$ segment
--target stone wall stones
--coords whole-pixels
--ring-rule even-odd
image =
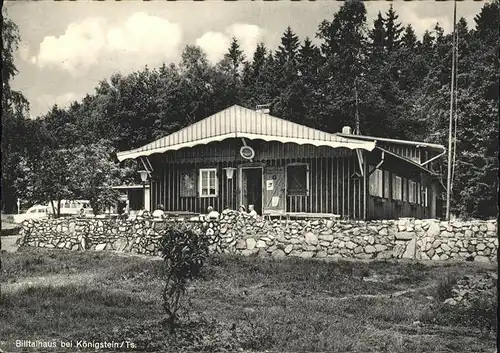
[[[266,220],[262,218],[255,219],[234,211],[224,211],[219,220],[208,223],[210,234],[218,232],[222,240],[210,250],[245,255],[281,257],[290,256],[306,258],[410,259],[423,260],[438,260],[459,259],[481,261],[496,261],[498,245],[496,220],[486,221],[463,221],[441,222],[437,220],[422,220],[408,219],[373,221],[335,221],[327,219],[281,220]],[[54,220],[32,220],[24,222],[22,226],[22,244],[30,246],[53,247],[75,250],[113,250],[156,255],[159,251],[160,230],[169,222],[183,222],[193,227],[208,226],[203,220],[189,220],[179,219],[162,221],[148,220],[138,220],[56,219]]]
[[[71,250],[93,250],[97,251],[108,250],[153,255],[159,255],[159,242],[161,238],[160,231],[165,228],[167,222],[183,222],[183,219],[178,219],[166,221],[158,221],[145,219],[139,220],[84,219],[76,218],[63,218],[59,219],[39,220],[29,220],[22,223],[20,245],[53,248],[59,248]],[[201,227],[203,222],[188,222],[191,227]]]

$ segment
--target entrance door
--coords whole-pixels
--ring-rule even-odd
[[[286,202],[285,193],[285,166],[270,166],[265,168],[264,175],[265,184],[264,199],[264,211],[267,211],[271,213],[285,213],[285,200]]]
[[[262,215],[262,168],[243,168],[241,174],[242,178],[241,182],[242,200],[242,204],[246,207],[248,212],[248,206],[253,204],[256,211],[259,215]]]

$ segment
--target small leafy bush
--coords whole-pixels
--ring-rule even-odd
[[[166,281],[163,293],[163,307],[167,314],[167,322],[173,332],[178,318],[178,313],[181,306],[181,298],[186,292],[188,282],[199,277],[203,266],[209,255],[209,247],[218,239],[218,233],[215,235],[212,229],[203,227],[197,230],[189,228],[182,224],[175,224],[168,227],[162,231],[161,246],[161,250],[166,266]]]
[[[454,276],[448,276],[446,279],[439,282],[436,291],[435,297],[436,303],[421,314],[421,322],[433,323],[441,325],[460,326],[475,328],[479,329],[484,332],[497,332],[497,317],[498,304],[496,287],[497,287],[496,278],[490,287],[482,288],[470,289],[467,300],[464,300],[453,305],[442,303],[448,298],[453,298],[452,288],[457,281]]]
[[[470,327],[479,329],[484,332],[496,332],[498,327],[497,316],[498,303],[495,296],[480,296],[471,301],[469,305],[449,305],[440,303],[431,307],[421,315],[420,320],[425,323],[429,323],[441,325]]]
[[[439,280],[436,288],[434,297],[440,302],[442,302],[452,296],[452,291],[453,287],[457,282],[457,280],[455,276],[451,274],[446,275],[448,276],[442,278]]]

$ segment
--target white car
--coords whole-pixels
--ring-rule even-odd
[[[90,200],[60,200],[60,216],[76,216],[80,215],[82,208],[84,211],[84,216],[91,215],[93,214],[92,209],[90,205]],[[54,211],[51,204],[49,204],[48,209],[48,214],[54,214]],[[57,207],[57,201],[53,201],[54,207]]]
[[[44,205],[35,205],[31,207],[25,212],[25,213],[13,215],[14,223],[21,223],[26,220],[29,219],[36,219],[47,218],[48,216],[48,206]]]

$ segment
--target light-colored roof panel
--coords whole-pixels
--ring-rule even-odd
[[[169,150],[177,150],[181,148],[190,147],[200,144],[204,144],[229,138],[245,137],[251,139],[262,139],[268,141],[292,142],[300,144],[308,144],[319,146],[343,147],[353,149],[373,150],[375,143],[371,141],[361,141],[318,130],[239,106],[235,105],[162,138],[136,149],[117,153],[119,161],[131,158],[150,155],[154,153],[162,153]]]
[[[370,136],[366,135],[354,135],[338,133],[335,135],[356,139],[368,141],[376,141],[385,142],[404,145],[410,145],[435,149],[441,150],[445,150],[445,147],[442,145],[430,143],[415,141],[402,140],[386,138]]]

